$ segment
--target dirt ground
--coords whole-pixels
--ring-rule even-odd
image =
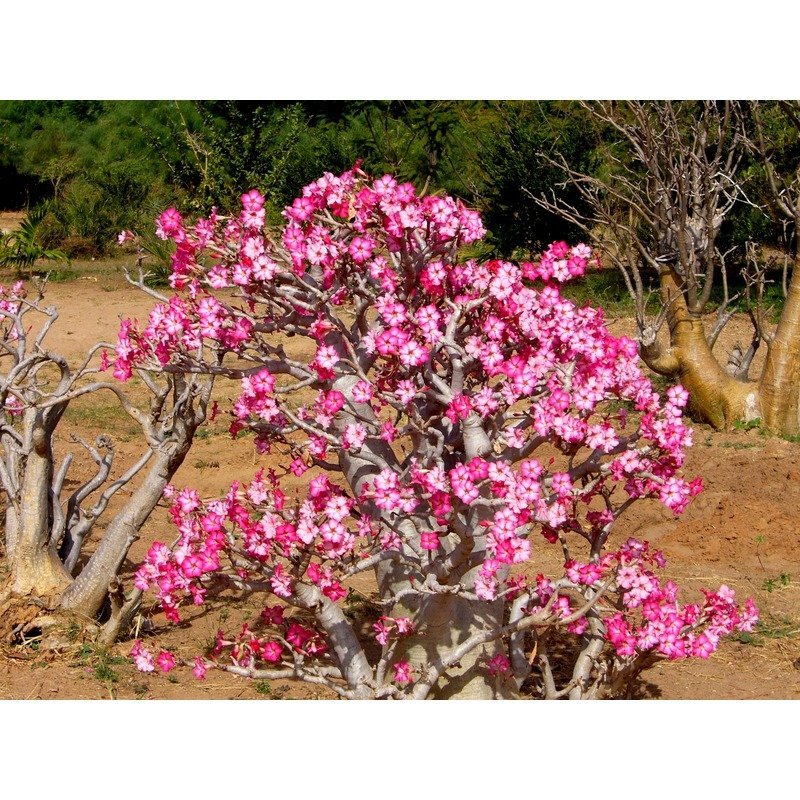
[[[638,697],[670,699],[794,699],[800,694],[800,444],[762,435],[757,429],[718,433],[696,424],[694,442],[685,473],[704,476],[706,489],[678,519],[654,503],[642,504],[619,522],[616,537],[636,535],[663,549],[668,561],[666,574],[678,582],[691,599],[699,599],[699,588],[729,584],[742,599],[752,594],[761,609],[762,623],[755,634],[726,640],[712,659],[660,664],[644,674]],[[325,697],[324,690],[285,681],[256,682],[210,671],[205,681],[194,681],[189,670],[181,667],[169,675],[140,675],[126,659],[132,642],[120,642],[108,653],[76,640],[57,653],[47,651],[35,640],[0,652],[0,698],[31,699],[106,699],[110,698],[205,699],[303,699]],[[114,341],[120,316],[145,318],[153,301],[123,282],[120,263],[74,263],[77,278],[48,286],[47,301],[61,312],[49,345],[71,359],[77,358],[96,340]],[[257,460],[247,442],[231,445],[224,419],[207,425],[173,482],[197,487],[207,496],[217,496],[235,479],[247,479],[266,460]],[[170,626],[155,612],[147,636],[150,647],[168,647],[187,658],[201,653],[219,627],[233,627],[238,615],[261,607],[251,598],[232,611],[217,604],[188,614],[190,624]],[[84,438],[111,430],[117,440],[120,463],[136,455],[136,431],[110,398],[95,397],[92,401],[74,404],[67,413],[61,440],[66,444],[68,431],[80,429]],[[153,539],[170,537],[165,511],[157,510],[125,565],[129,576]],[[737,320],[720,347],[746,336],[746,321]],[[234,396],[234,387],[219,386],[219,397]],[[621,333],[630,324],[619,320],[611,329]]]
[[[21,211],[10,211],[0,210],[0,233],[7,233],[16,229],[24,218],[25,214]]]

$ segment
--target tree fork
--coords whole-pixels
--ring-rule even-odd
[[[671,270],[664,270],[660,276],[662,301],[667,309],[670,346],[665,354],[651,346],[640,349],[643,359],[655,371],[676,378],[689,393],[689,410],[694,417],[719,429],[725,429],[738,419],[747,421],[761,417],[761,407],[758,384],[739,380],[725,371],[713,353],[708,341],[702,320],[689,310],[679,282]],[[658,354],[658,360],[647,357]]]

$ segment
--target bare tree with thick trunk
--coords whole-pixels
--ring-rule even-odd
[[[790,165],[776,166],[776,147],[765,132],[764,109],[763,104],[756,102],[751,104],[754,133],[746,138],[746,143],[752,153],[764,166],[768,190],[767,205],[773,217],[783,222],[794,235],[794,268],[787,288],[785,270],[783,283],[785,302],[779,323],[774,331],[761,331],[767,346],[767,358],[759,383],[761,416],[768,429],[791,435],[800,434],[800,272],[797,268],[800,256],[800,161]],[[796,140],[800,133],[800,102],[780,102],[770,110],[779,113]]]
[[[115,380],[101,380],[100,372],[107,368],[105,351],[114,347],[101,342],[92,347],[83,361],[75,366],[48,348],[47,339],[58,317],[56,309],[43,303],[43,284],[34,299],[28,299],[21,285],[5,291],[0,306],[0,446],[0,482],[5,498],[5,556],[9,576],[0,596],[0,607],[33,599],[42,608],[67,610],[88,622],[97,619],[112,590],[119,599],[118,573],[129,550],[189,450],[196,430],[205,418],[213,377],[188,379],[180,373],[159,376],[140,371],[138,376],[150,397],[149,407],[140,408]],[[87,453],[95,471],[73,489],[66,488],[76,452],[65,452],[58,461],[54,440],[70,401],[101,392],[110,392],[141,429],[145,443],[140,457],[121,473],[114,471],[116,450],[112,436],[102,435],[90,443],[73,434],[71,444]],[[119,624],[123,604],[115,604],[109,631]]]
[[[739,346],[721,359],[714,349],[721,332],[734,315],[740,294],[729,293],[726,256],[718,244],[721,225],[736,202],[748,202],[738,171],[747,150],[765,162],[776,211],[795,228],[800,217],[800,188],[797,172],[787,181],[773,166],[757,107],[734,102],[599,102],[582,104],[612,134],[607,169],[592,175],[579,172],[562,160],[560,165],[591,211],[583,213],[553,197],[536,198],[540,204],[563,215],[589,233],[622,276],[634,304],[641,358],[655,372],[680,382],[690,393],[690,408],[695,417],[721,429],[737,421],[762,420],[768,428],[787,434],[798,432],[798,353],[800,345],[800,285],[793,277],[781,321],[774,334],[764,322],[763,307],[756,301],[749,306],[754,331],[747,347]],[[748,294],[761,299],[765,275],[752,250],[747,278]],[[761,344],[767,344],[766,363],[760,376],[749,376],[754,357]],[[660,306],[655,318],[647,316],[651,278],[656,280]],[[722,299],[715,310],[709,310],[714,288],[721,286]],[[748,134],[747,115],[755,121],[755,134]]]

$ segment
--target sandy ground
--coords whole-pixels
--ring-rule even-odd
[[[710,660],[660,664],[644,674],[637,696],[670,699],[796,698],[800,692],[800,444],[763,436],[757,430],[720,433],[696,425],[695,445],[688,458],[687,475],[703,475],[707,488],[678,520],[655,504],[642,504],[619,523],[617,538],[634,534],[663,548],[668,560],[667,572],[696,600],[701,586],[715,588],[722,582],[757,600],[764,622],[759,632],[743,641],[727,640]],[[77,641],[60,654],[39,651],[36,641],[6,649],[0,657],[0,698],[86,699],[119,698],[322,698],[324,691],[287,682],[258,683],[215,672],[203,682],[194,681],[188,669],[179,669],[168,676],[139,674],[126,659],[132,643],[122,641],[107,655]],[[123,282],[119,263],[75,264],[80,278],[48,286],[47,300],[59,308],[60,317],[50,345],[75,360],[97,339],[114,341],[120,316],[145,318],[153,300]],[[234,479],[246,479],[267,460],[256,458],[246,441],[232,447],[223,419],[207,426],[175,479],[175,484],[196,486],[205,495],[218,495]],[[200,653],[220,626],[229,626],[241,614],[261,607],[251,598],[232,610],[215,604],[194,613],[190,625],[170,626],[155,612],[148,645],[169,647],[188,658]],[[61,440],[65,447],[69,430],[80,429],[85,438],[111,429],[117,437],[120,463],[137,452],[135,431],[109,398],[98,398],[70,407]],[[171,535],[163,510],[150,519],[125,568],[129,575],[153,539]],[[746,320],[737,320],[719,346],[747,337]],[[619,334],[630,327],[626,320],[612,324]],[[234,387],[219,386],[219,395],[233,395]],[[544,549],[534,557],[546,561],[552,556]]]

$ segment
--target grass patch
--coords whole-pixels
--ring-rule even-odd
[[[55,269],[48,272],[38,273],[47,277],[49,283],[62,283],[76,280],[79,276],[79,272],[75,269],[71,267],[67,267],[63,268]]]
[[[770,432],[764,427],[761,419],[757,418],[747,422],[741,421],[735,421],[732,426],[734,431],[744,432],[757,431],[763,436],[769,436]],[[776,433],[776,437],[791,443],[800,443],[800,434],[788,434]]]
[[[105,431],[114,431],[115,436],[124,440],[139,432],[139,427],[121,407],[116,402],[110,403],[76,404],[72,402],[67,408],[64,415],[64,419],[78,427],[85,428],[101,429]]]
[[[760,417],[746,422],[744,421],[735,421],[733,425],[733,430],[746,432],[749,431],[756,430],[764,434],[765,432],[762,427],[762,423]]]
[[[83,643],[76,655],[72,666],[91,668],[95,678],[103,684],[116,684],[119,680],[119,675],[112,667],[127,663],[127,659],[122,656],[114,656],[107,649],[87,643]]]
[[[762,585],[762,589],[767,592],[770,593],[777,589],[786,588],[791,584],[791,574],[783,572],[776,577],[765,579]]]
[[[561,293],[579,306],[589,305],[602,307],[607,317],[613,318],[633,316],[635,310],[633,302],[629,294],[621,271],[611,268],[591,270],[578,280],[569,282],[560,287]],[[654,293],[649,299],[647,307],[649,312],[657,313],[660,301]]]

